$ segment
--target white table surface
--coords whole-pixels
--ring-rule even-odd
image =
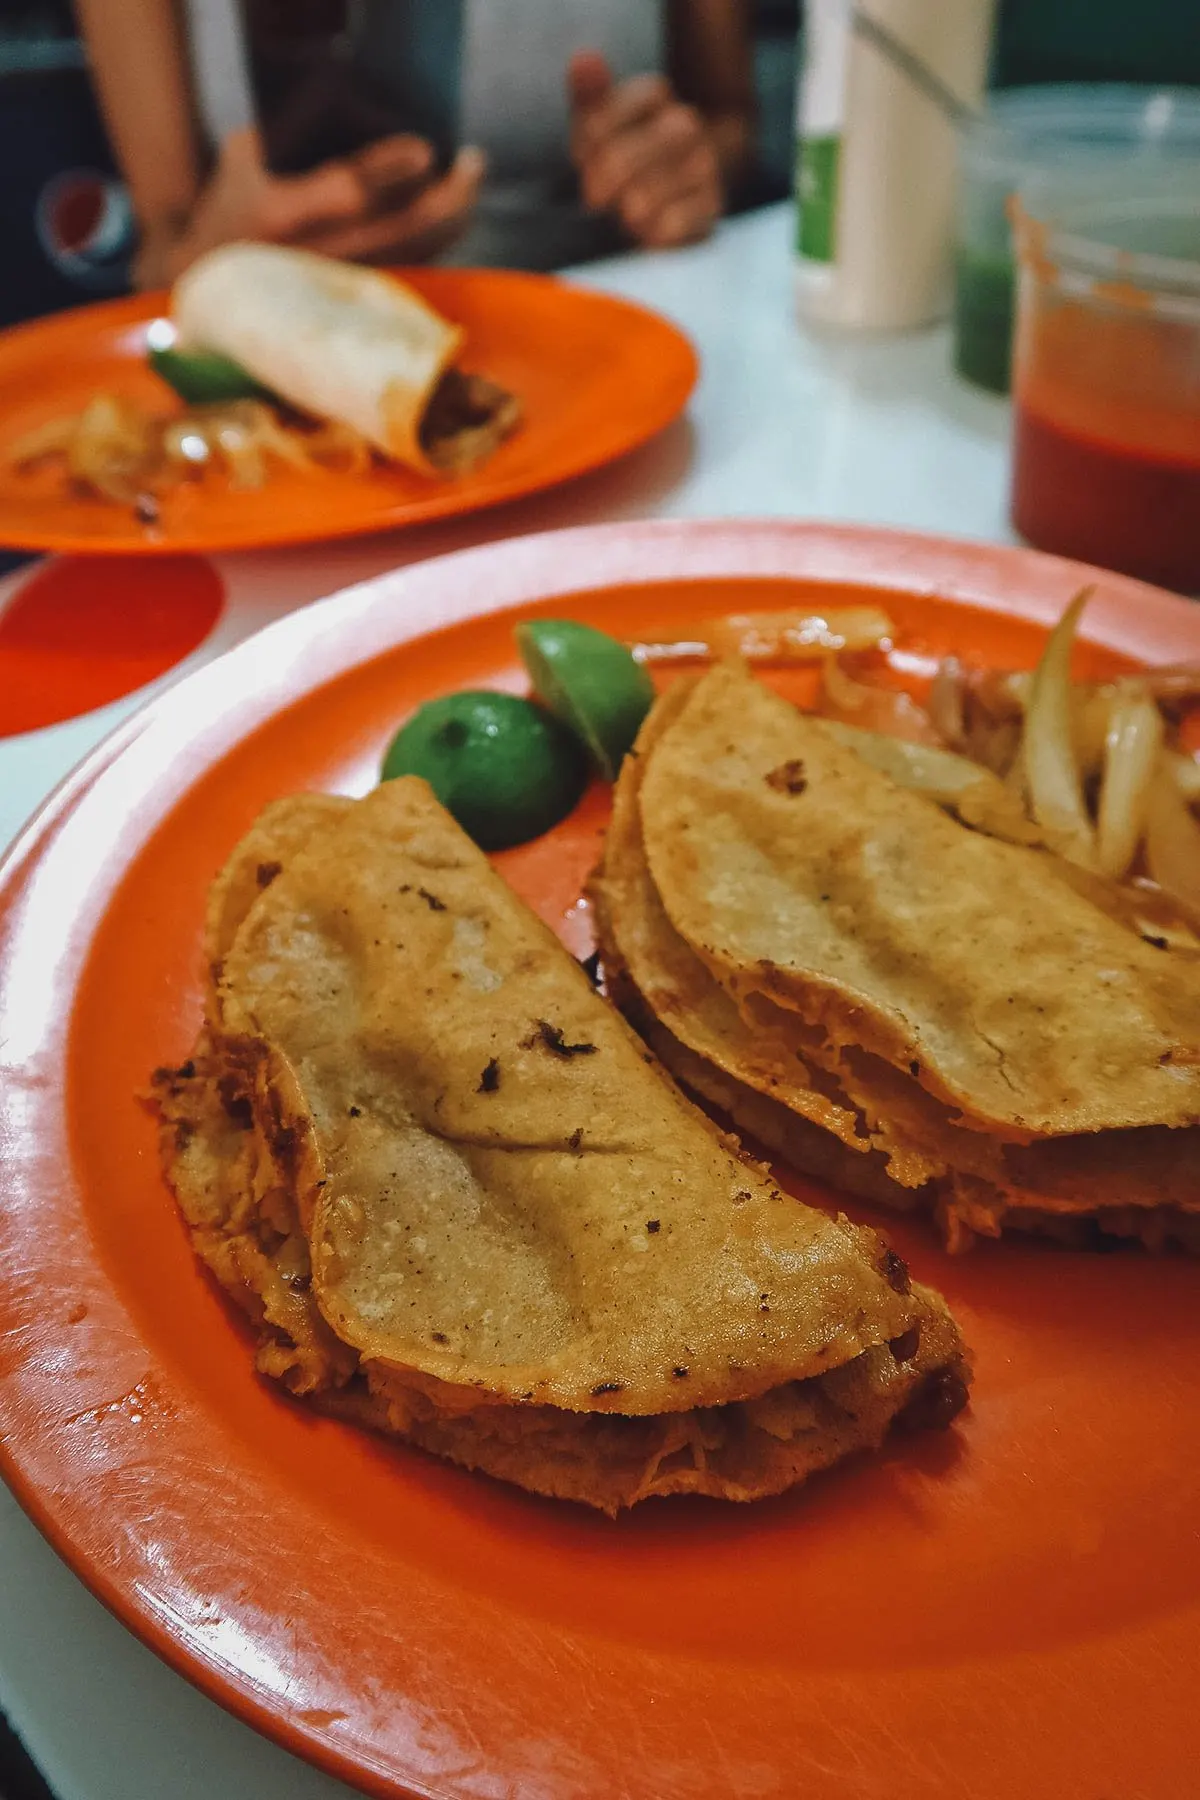
[[[1012,542],[1006,511],[1009,408],[952,376],[945,328],[893,338],[851,339],[806,333],[795,323],[788,258],[790,208],[778,206],[729,222],[709,244],[680,252],[629,257],[590,266],[577,279],[652,306],[687,330],[702,354],[702,378],[686,419],[619,465],[546,496],[452,524],[345,544],[215,559],[226,585],[226,613],[206,643],[162,681],[171,680],[285,611],[387,569],[489,539],[615,518],[720,516],[801,517],[882,524]],[[56,1557],[0,1484],[0,1700],[61,1800],[328,1800],[351,1791],[274,1746],[191,1688],[118,1624]],[[0,844],[12,837],[49,791],[96,742],[160,686],[161,682],[81,718],[0,742]],[[0,587],[0,608],[26,577],[21,570]]]

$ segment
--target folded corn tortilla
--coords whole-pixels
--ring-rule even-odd
[[[454,366],[465,341],[462,329],[440,316],[412,287],[391,274],[280,246],[242,243],[221,247],[200,258],[174,285],[171,312],[182,347],[211,350],[232,358],[259,382],[300,410],[350,426],[388,457],[423,473],[461,472],[486,457],[517,424],[520,407],[515,398],[481,376],[464,374]]]
[[[652,1494],[701,1493],[744,1501],[781,1490],[883,1435],[893,1421],[943,1423],[964,1403],[969,1372],[957,1329],[939,1297],[911,1283],[901,1261],[877,1235],[792,1200],[662,1076],[642,1042],[417,780],[400,780],[357,802],[310,795],[269,808],[231,859],[209,900],[206,1021],[192,1058],[155,1076],[164,1163],[200,1255],[259,1328],[258,1366],[300,1396],[532,1490],[615,1510]]]
[[[974,833],[868,764],[821,722],[802,715],[735,665],[674,688],[656,706],[622,775],[596,890],[602,946],[630,1011],[656,1022],[655,1047],[678,1075],[779,1154],[875,1199],[934,1209],[954,1245],[1014,1224],[1079,1241],[1095,1228],[1148,1241],[1200,1242],[1200,967],[1147,945],[1081,896],[1049,856]],[[697,1081],[697,1058],[714,1074]]]

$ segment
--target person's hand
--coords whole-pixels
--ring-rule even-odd
[[[637,241],[647,247],[669,247],[697,240],[710,233],[722,211],[723,199],[718,157],[705,121],[695,109],[679,101],[662,75],[639,75],[616,85],[606,60],[594,51],[581,51],[570,60],[567,77],[572,111],[571,147],[585,203],[594,210],[613,212]]]
[[[359,153],[351,163],[367,194],[367,209],[362,219],[320,226],[313,233],[292,240],[325,254],[349,260],[378,263],[427,261],[449,248],[468,228],[487,167],[483,152],[471,146],[460,149],[447,173],[429,178],[434,153],[424,141],[400,137],[382,140]],[[407,144],[421,142],[424,155],[421,178],[414,183]]]
[[[431,178],[433,151],[423,139],[405,135],[381,140],[354,157],[329,162],[302,176],[276,176],[266,167],[258,131],[249,129],[230,133],[222,145],[215,170],[188,218],[146,233],[135,272],[140,287],[167,285],[203,253],[226,242],[248,240],[290,244],[357,261],[426,260],[454,241],[468,223],[485,166],[479,151],[463,150],[447,175]]]

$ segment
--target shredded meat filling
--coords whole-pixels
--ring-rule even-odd
[[[451,368],[442,375],[426,407],[419,433],[421,448],[437,468],[460,473],[482,459],[514,429],[520,418],[520,405],[514,396],[485,377]]]

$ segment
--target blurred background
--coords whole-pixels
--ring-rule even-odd
[[[0,239],[5,247],[5,278],[0,290],[0,325],[127,290],[136,227],[99,116],[69,0],[0,0],[0,218]],[[1190,0],[1001,0],[991,74],[992,87],[1075,81],[1114,81],[1200,85],[1200,14]],[[760,135],[757,164],[737,202],[742,209],[785,197],[792,185],[795,72],[803,21],[803,0],[746,0],[753,13]]]

